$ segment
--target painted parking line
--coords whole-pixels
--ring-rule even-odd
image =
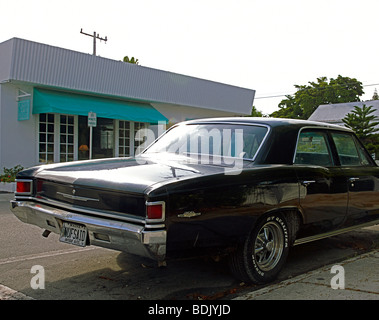
[[[14,257],[10,257],[2,259],[0,259],[0,266],[15,263],[23,262],[38,259],[48,258],[62,255],[78,253],[94,250],[100,248],[94,247],[88,247],[86,248],[77,248],[62,250],[58,250],[52,251],[36,254],[26,255]],[[33,300],[35,299],[15,290],[8,287],[4,285],[0,284],[0,300]]]
[[[10,257],[2,259],[0,259],[0,265],[4,265],[13,263],[26,261],[44,258],[48,258],[61,255],[76,253],[98,249],[97,247],[88,247],[86,248],[79,248],[62,250],[58,250],[47,252],[36,254],[26,255],[22,256]]]

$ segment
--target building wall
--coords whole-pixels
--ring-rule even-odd
[[[19,87],[14,86],[8,83],[4,83],[0,85],[0,101],[1,105],[0,112],[0,158],[1,172],[4,167],[11,168],[19,164],[23,165],[25,167],[31,166],[36,164],[36,152],[37,148],[36,135],[36,116],[30,112],[30,120],[18,121],[18,104],[17,99]],[[28,90],[25,86],[21,89]]]
[[[196,108],[187,106],[183,106],[171,104],[151,103],[152,106],[162,114],[169,120],[168,127],[176,123],[188,120],[196,119],[200,118],[223,117],[239,116],[238,112],[228,111],[213,110],[201,108]]]

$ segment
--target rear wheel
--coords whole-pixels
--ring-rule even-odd
[[[230,257],[230,266],[233,273],[241,280],[250,283],[266,283],[275,279],[282,268],[288,255],[289,247],[289,234],[286,220],[279,214],[270,214],[260,221],[251,231],[241,246]]]

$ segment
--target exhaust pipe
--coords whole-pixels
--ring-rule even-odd
[[[44,230],[44,233],[43,231],[42,236],[46,238],[50,235],[51,231],[47,230]]]

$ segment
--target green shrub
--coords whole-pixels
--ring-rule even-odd
[[[0,175],[0,181],[5,183],[14,182],[16,177],[17,173],[23,170],[24,168],[20,165],[18,165],[12,168],[3,168],[3,174]]]

